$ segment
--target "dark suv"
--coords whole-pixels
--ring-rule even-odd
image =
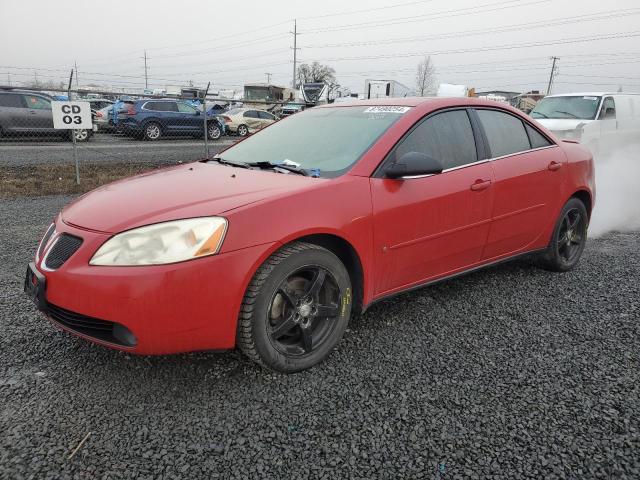
[[[143,99],[126,105],[127,109],[118,113],[117,127],[120,131],[131,136],[148,140],[157,140],[165,136],[178,135],[187,135],[197,137],[202,137],[204,129],[204,112],[187,102],[173,99]],[[225,131],[224,121],[208,111],[207,116],[207,134],[209,139],[215,140],[221,137]]]
[[[76,141],[80,142],[88,140],[92,134],[92,130],[54,130],[51,106],[52,97],[43,93],[24,90],[10,89],[0,89],[0,137],[5,136],[33,137],[43,135],[50,135],[63,136],[71,140],[71,132],[75,132]]]

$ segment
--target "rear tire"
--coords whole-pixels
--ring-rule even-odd
[[[238,136],[244,137],[248,135],[249,131],[247,126],[243,124],[243,125],[238,126],[237,131]]]
[[[162,131],[161,127],[158,123],[154,122],[148,122],[144,127],[143,138],[148,141],[154,141],[159,140],[162,136]]]
[[[287,373],[297,372],[311,367],[324,360],[339,342],[347,326],[352,306],[352,292],[349,274],[343,264],[332,252],[314,244],[295,242],[280,249],[265,261],[255,274],[246,291],[238,319],[237,344],[244,354],[257,363],[269,369]]]
[[[571,270],[576,267],[586,244],[588,225],[588,214],[585,205],[577,198],[571,198],[564,206],[554,229],[549,246],[542,258],[543,267],[549,270],[559,272],[565,272]]]

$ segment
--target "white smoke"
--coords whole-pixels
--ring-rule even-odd
[[[611,231],[640,231],[640,144],[632,144],[631,145],[619,146],[605,152],[601,152],[595,160],[596,190],[596,202],[589,228],[589,237],[597,237]]]

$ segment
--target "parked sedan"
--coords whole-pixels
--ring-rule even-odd
[[[263,110],[241,108],[237,108],[225,112],[222,116],[229,131],[243,137],[255,132],[279,120],[275,115]]]
[[[303,370],[325,359],[339,342],[351,316],[385,298],[525,254],[538,254],[548,269],[561,272],[575,268],[583,251],[594,200],[594,169],[590,152],[575,142],[560,141],[533,120],[509,106],[470,98],[393,99],[316,107],[296,114],[228,148],[212,160],[178,166],[101,187],[66,206],[45,234],[26,273],[25,291],[57,327],[99,344],[139,354],[156,354],[239,347],[249,358],[268,368],[288,372]]]
[[[118,129],[124,133],[134,137],[152,141],[158,140],[166,136],[179,135],[188,135],[196,137],[202,137],[204,130],[203,112],[189,103],[172,99],[144,99],[124,104],[127,109],[119,111],[117,121]],[[223,122],[215,116],[207,113],[207,137],[212,140],[218,140],[225,132],[225,127]]]

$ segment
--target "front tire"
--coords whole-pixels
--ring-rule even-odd
[[[146,124],[144,128],[143,134],[143,138],[148,141],[154,141],[159,140],[162,136],[162,131],[161,127],[158,123],[154,122],[149,122],[151,123]]]
[[[222,131],[219,125],[215,122],[210,122],[207,126],[207,131],[208,139],[211,140],[218,140],[222,135]]]
[[[352,306],[352,290],[349,274],[340,260],[331,251],[313,244],[296,242],[284,247],[268,258],[258,270],[246,290],[238,321],[237,344],[244,354],[257,363],[269,369],[287,373],[297,372],[311,367],[324,360],[339,342],[347,326]]]
[[[586,244],[588,224],[588,214],[585,206],[583,202],[576,198],[571,198],[564,206],[554,229],[550,243],[543,257],[543,266],[549,270],[559,272],[565,272],[574,269],[578,263],[582,253]]]

